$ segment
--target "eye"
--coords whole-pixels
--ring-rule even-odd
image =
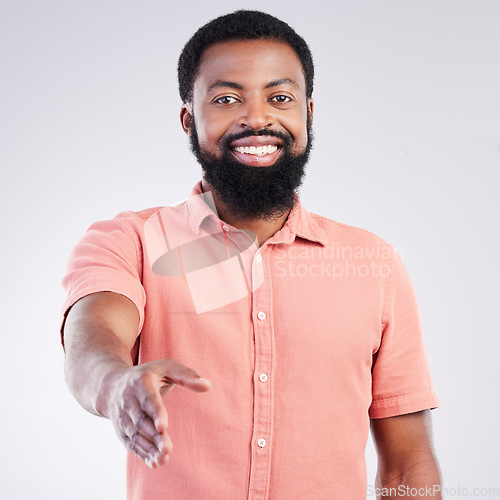
[[[271,100],[275,102],[280,104],[287,103],[293,100],[292,99],[292,98],[286,95],[276,95],[271,98]]]
[[[222,96],[214,100],[215,103],[223,104],[224,105],[233,104],[237,102],[237,100],[235,97],[229,96]]]

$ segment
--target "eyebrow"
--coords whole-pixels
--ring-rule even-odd
[[[288,78],[281,78],[283,79],[276,80],[269,83],[265,86],[266,89],[278,86],[285,84],[291,84],[297,87],[298,88],[300,88],[296,81],[293,80]]]
[[[210,91],[216,88],[232,88],[240,90],[244,89],[243,85],[234,82],[222,80],[218,80],[211,85],[207,91]],[[284,78],[275,80],[268,83],[264,88],[266,89],[279,86],[285,84],[291,84],[299,88],[300,88],[296,81],[288,78]]]
[[[228,81],[218,80],[209,87],[208,91],[210,91],[214,89],[214,88],[227,87],[241,90],[242,88],[243,90],[243,86],[237,83]]]

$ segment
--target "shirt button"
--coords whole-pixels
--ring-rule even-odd
[[[259,379],[261,382],[265,382],[269,379],[268,378],[267,374],[263,373],[261,373],[259,377]]]
[[[225,225],[224,226],[223,224],[222,229],[227,232],[228,230],[229,232],[229,228]]]
[[[260,448],[261,448],[265,447],[267,443],[265,439],[264,438],[260,438],[257,443]]]
[[[264,312],[260,311],[257,315],[258,319],[261,320],[265,320],[266,318],[266,314]]]
[[[257,262],[260,262],[258,263],[262,262],[263,259],[261,254],[257,254],[256,258]]]

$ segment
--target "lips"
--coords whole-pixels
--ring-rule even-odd
[[[262,146],[244,146],[234,147],[232,150],[241,153],[250,154],[260,156],[264,156],[273,153],[278,149],[278,145],[264,145]]]
[[[250,136],[234,141],[230,146],[232,154],[241,162],[249,166],[269,166],[275,163],[282,150],[282,141],[278,138],[270,136]]]

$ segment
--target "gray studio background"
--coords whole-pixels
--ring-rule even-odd
[[[462,498],[500,498],[499,461],[499,284],[498,185],[500,178],[500,2],[484,0],[332,1],[247,2],[87,1],[47,1],[0,0],[0,140],[2,225],[1,268],[1,337],[0,488],[2,499],[120,499],[125,493],[125,454],[109,422],[92,416],[80,408],[69,393],[63,379],[63,357],[58,338],[59,315],[64,296],[60,282],[70,250],[93,221],[112,217],[118,212],[174,203],[186,197],[200,174],[179,123],[180,102],[176,86],[176,61],[183,44],[201,24],[220,14],[246,6],[265,10],[286,20],[310,43],[316,61],[315,120],[315,147],[301,195],[307,209],[346,223],[369,229],[400,248],[418,296],[429,359],[442,408],[433,413],[436,447],[447,489],[462,488]],[[367,445],[368,483],[373,484],[376,466],[372,441]]]

